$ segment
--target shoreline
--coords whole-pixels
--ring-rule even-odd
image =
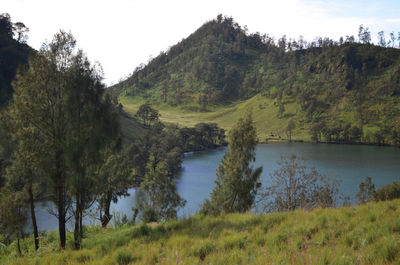
[[[400,148],[400,146],[389,144],[384,143],[380,144],[376,143],[366,143],[358,142],[360,143],[354,142],[336,142],[322,141],[302,140],[292,140],[290,141],[286,139],[269,139],[271,140],[265,139],[267,140],[261,141],[260,140],[259,144],[270,144],[291,143],[299,143],[318,144],[322,144],[341,145],[345,145],[366,146],[370,146],[391,147],[395,147]]]

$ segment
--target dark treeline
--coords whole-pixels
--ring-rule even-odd
[[[172,105],[196,105],[200,111],[206,110],[209,106],[247,99],[257,94],[273,99],[279,110],[279,118],[285,118],[285,105],[294,102],[300,105],[304,118],[298,121],[301,127],[314,128],[313,133],[316,139],[321,135],[325,141],[399,144],[400,129],[399,125],[400,111],[398,102],[400,94],[400,59],[399,40],[392,31],[387,38],[381,31],[375,44],[373,43],[369,29],[361,25],[358,31],[358,36],[346,36],[336,40],[318,37],[311,41],[307,41],[302,37],[291,39],[284,36],[278,39],[258,33],[251,34],[237,24],[232,18],[219,15],[216,19],[206,23],[191,35],[150,61],[147,65],[141,65],[129,77],[112,88],[118,94],[141,97],[152,102],[162,102]],[[357,126],[362,132],[361,136],[349,137],[348,123],[356,131]]]
[[[28,54],[33,51],[26,43],[27,39],[27,32],[30,30],[21,22],[13,23],[9,14],[5,13],[0,15],[0,85],[0,110],[12,96],[13,90],[10,82],[14,79],[17,69],[20,64],[26,64],[28,61]]]

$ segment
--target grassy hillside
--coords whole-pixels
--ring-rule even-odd
[[[293,133],[293,139],[302,140],[311,140],[311,136],[309,130],[309,125],[304,120],[304,116],[299,105],[294,102],[288,102],[285,107],[286,111],[282,118],[277,118],[278,108],[276,104],[276,100],[263,98],[260,94],[253,97],[253,98],[243,101],[226,105],[221,105],[210,108],[207,112],[201,112],[191,109],[190,106],[173,107],[167,104],[159,104],[152,106],[159,110],[161,115],[160,119],[164,122],[177,124],[181,126],[193,127],[196,124],[202,122],[216,122],[221,127],[228,130],[233,126],[240,117],[243,117],[246,112],[251,110],[253,113],[258,136],[260,141],[265,141],[267,138],[272,139],[279,139],[278,136],[287,139],[285,131],[286,126],[290,119],[296,119],[298,124]],[[141,104],[145,103],[145,100],[140,98],[123,97],[119,99],[123,105],[125,111],[131,115],[135,114]],[[126,135],[131,134],[127,130]],[[132,132],[135,131],[131,125]]]
[[[381,264],[398,264],[400,260],[400,200],[389,202],[371,203],[356,207],[346,207],[335,209],[317,209],[311,212],[301,211],[260,215],[244,214],[223,215],[218,217],[206,217],[197,215],[181,221],[173,221],[163,224],[131,226],[103,230],[97,227],[90,227],[83,242],[83,249],[78,251],[68,250],[61,252],[57,251],[56,233],[48,233],[42,240],[42,246],[37,253],[33,252],[31,238],[21,243],[26,255],[21,258],[16,256],[15,244],[6,249],[0,248],[0,264],[166,264]]]
[[[267,35],[249,34],[230,18],[219,17],[203,25],[188,37],[161,54],[148,63],[137,68],[128,79],[110,88],[120,96],[126,108],[134,110],[137,102],[150,102],[164,113],[164,119],[186,125],[191,124],[194,120],[213,121],[225,128],[229,128],[233,120],[240,116],[242,109],[253,108],[259,127],[259,135],[262,139],[271,132],[276,133],[284,130],[290,118],[296,121],[295,138],[307,140],[311,138],[335,142],[355,142],[400,144],[400,49],[357,43],[351,37],[346,40],[336,41],[326,38],[311,42],[283,39],[275,40]]]

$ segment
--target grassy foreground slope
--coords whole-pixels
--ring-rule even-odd
[[[286,139],[285,129],[290,119],[294,119],[298,121],[298,126],[294,129],[292,138],[296,140],[312,140],[308,123],[304,122],[304,114],[301,110],[300,106],[293,101],[288,101],[285,107],[285,113],[282,118],[278,118],[278,107],[275,100],[266,98],[261,95],[257,95],[247,100],[233,103],[229,105],[223,105],[212,107],[206,112],[200,112],[195,110],[191,110],[190,106],[178,107],[174,107],[160,103],[153,106],[159,111],[161,115],[160,119],[164,122],[177,124],[181,126],[192,127],[196,124],[202,122],[214,122],[224,129],[228,130],[236,123],[239,118],[244,116],[247,111],[252,111],[258,137],[260,141],[264,141],[268,138],[276,138],[279,136]],[[140,98],[124,97],[120,97],[120,101],[123,105],[126,112],[133,116],[136,112],[141,104],[147,102]],[[276,136],[271,137],[271,133]]]
[[[317,209],[310,212],[300,211],[260,215],[244,214],[233,214],[216,217],[206,217],[197,215],[184,220],[149,226],[143,225],[103,230],[99,228],[91,228],[83,242],[83,249],[78,251],[68,250],[60,252],[50,249],[56,245],[56,239],[52,237],[43,238],[44,245],[36,255],[33,251],[22,258],[17,258],[15,252],[5,253],[0,258],[2,264],[167,264],[335,264],[400,264],[400,200],[388,202],[371,203],[356,207],[344,207],[336,209]]]

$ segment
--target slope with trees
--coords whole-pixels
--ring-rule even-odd
[[[257,95],[262,97],[254,108],[273,103],[281,130],[284,130],[289,119],[294,117],[298,123],[297,133],[302,128],[308,131],[308,137],[316,141],[358,143],[399,144],[400,95],[400,52],[397,40],[385,41],[381,35],[377,44],[372,43],[369,29],[360,25],[358,37],[348,36],[336,40],[318,37],[311,41],[306,41],[300,36],[297,40],[284,37],[277,39],[257,33],[249,34],[245,28],[241,28],[232,18],[219,16],[215,19],[206,23],[191,35],[150,61],[147,65],[141,65],[125,80],[111,88],[116,93],[122,96],[122,102],[128,102],[127,98],[141,99],[166,106],[179,107],[181,112],[194,111],[213,111],[216,107],[227,106],[245,101]],[[165,107],[167,113],[172,108]],[[254,117],[260,121],[263,117]],[[297,111],[292,111],[294,105]]]

